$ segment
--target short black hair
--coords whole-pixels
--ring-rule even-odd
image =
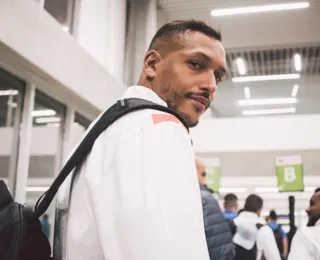
[[[246,211],[252,212],[256,213],[259,209],[261,209],[263,205],[263,201],[261,197],[257,195],[253,194],[252,194],[248,196],[245,202],[244,209]]]
[[[228,193],[230,194],[226,194],[224,198],[224,207],[227,209],[234,206],[238,199],[236,195],[232,193]]]
[[[202,21],[196,20],[190,19],[192,20],[175,20],[171,22],[164,24],[156,33],[152,40],[148,49],[149,50],[153,49],[153,47],[157,39],[163,38],[166,37],[171,38],[175,36],[180,35],[188,31],[191,31],[200,32],[219,41],[221,41],[222,38],[220,32],[217,31]]]
[[[318,187],[315,191],[314,193],[320,192],[320,187]]]
[[[278,217],[275,211],[276,210],[271,210],[269,216],[271,220],[276,220]]]
[[[238,200],[237,196],[235,194],[231,193],[230,193],[226,195],[225,194],[224,201],[227,202],[233,202]]]

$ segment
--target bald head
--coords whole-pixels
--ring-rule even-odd
[[[206,174],[205,170],[206,168],[204,164],[200,159],[196,158],[195,162],[196,164],[197,171],[199,183],[206,186],[207,184],[206,177],[205,179]]]

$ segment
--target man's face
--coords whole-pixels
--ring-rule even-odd
[[[196,160],[196,165],[198,177],[199,183],[205,186],[207,185],[207,181],[205,177],[206,177],[206,172],[205,165],[201,162],[198,160]]]
[[[198,123],[200,117],[208,108],[214,96],[217,85],[225,75],[226,68],[225,51],[221,43],[215,39],[198,32],[186,32],[182,37],[181,47],[174,50],[168,54],[157,64],[155,82],[158,94],[163,100],[167,102],[168,106],[178,112],[186,121],[191,128]]]
[[[310,205],[308,209],[306,211],[308,215],[309,219],[308,226],[314,226],[316,223],[320,218],[320,192],[316,192],[312,197],[310,201]]]

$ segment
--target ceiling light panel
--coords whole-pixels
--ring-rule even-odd
[[[293,58],[294,58],[294,62],[295,70],[298,72],[300,72],[302,68],[302,64],[301,55],[299,54],[295,54]]]
[[[300,78],[300,74],[277,74],[275,75],[269,75],[255,76],[237,77],[232,78],[233,83],[249,82],[263,81],[280,80],[298,79]]]
[[[233,8],[219,9],[215,9],[211,11],[211,15],[214,16],[220,16],[237,15],[254,13],[269,12],[281,11],[307,8],[311,5],[307,2],[297,2],[295,3],[288,3],[269,5],[252,6],[244,7]]]
[[[240,75],[245,75],[247,70],[246,69],[245,63],[243,59],[241,58],[237,58],[236,61],[238,69]]]
[[[269,115],[280,114],[284,114],[295,113],[296,111],[296,109],[294,108],[281,108],[279,109],[271,109],[253,110],[248,110],[242,111],[242,115],[246,116],[261,115]]]
[[[297,103],[297,99],[295,98],[271,98],[269,99],[251,99],[239,100],[238,102],[239,106],[253,106],[266,105],[270,105],[287,104],[295,104]]]
[[[297,94],[299,89],[299,85],[295,84],[293,87],[291,95],[292,97],[296,97]]]

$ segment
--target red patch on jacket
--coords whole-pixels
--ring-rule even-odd
[[[177,123],[183,126],[187,131],[188,133],[188,131],[179,119],[174,116],[170,114],[154,114],[152,115],[153,121],[153,123],[156,124],[166,122],[172,122]]]

